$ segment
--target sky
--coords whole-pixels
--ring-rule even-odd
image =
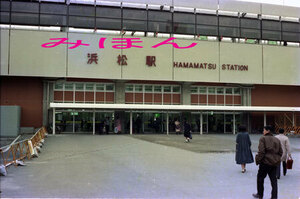
[[[300,7],[300,0],[238,0],[240,1],[251,2],[266,3],[279,5],[292,6],[296,7]]]

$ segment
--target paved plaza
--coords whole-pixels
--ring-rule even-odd
[[[191,143],[185,143],[182,135],[94,135],[50,135],[46,140],[39,157],[26,162],[27,166],[23,167],[17,167],[9,166],[7,177],[1,177],[1,198],[21,197],[30,198],[116,198],[197,198],[210,199],[221,198],[252,199],[251,194],[256,192],[256,176],[258,168],[254,163],[247,165],[247,172],[243,174],[239,165],[235,165],[235,135],[194,135]],[[294,159],[294,168],[278,181],[280,199],[300,199],[300,138],[290,138],[292,147],[292,155]],[[260,135],[251,135],[253,154],[257,151],[258,140]],[[271,188],[269,178],[265,179],[265,198],[270,198]]]

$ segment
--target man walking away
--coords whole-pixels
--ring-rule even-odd
[[[290,143],[288,137],[284,135],[284,129],[279,129],[279,135],[274,136],[279,139],[281,143],[282,151],[283,149],[283,154],[281,158],[282,163],[283,167],[283,174],[285,177],[287,170],[286,165],[287,157],[292,158],[291,156]],[[280,172],[281,168],[280,167],[280,163],[279,166],[277,168],[277,179],[280,179]]]
[[[281,161],[281,157],[283,153],[280,141],[276,138],[275,138],[271,132],[272,128],[271,126],[265,126],[263,132],[263,137],[262,135],[259,141],[258,152],[255,158],[257,166],[259,164],[259,168],[257,176],[257,193],[252,195],[254,196],[252,197],[259,198],[263,199],[264,187],[264,180],[267,174],[268,174],[269,177],[271,182],[272,190],[272,195],[271,199],[277,199],[278,193],[277,181],[276,174],[277,167],[280,163]]]

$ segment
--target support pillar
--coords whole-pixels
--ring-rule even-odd
[[[52,126],[53,130],[53,135],[55,135],[55,120],[56,122],[55,115],[55,108],[53,108],[53,123],[52,121],[53,127]]]
[[[235,111],[233,114],[233,134],[236,134],[236,124],[235,115]]]
[[[264,112],[264,126],[268,125],[266,123],[266,112]]]
[[[295,112],[293,112],[293,118],[292,123],[293,121],[293,125],[295,128]]]
[[[130,111],[130,135],[134,134],[133,133],[133,128],[132,130],[133,124],[133,118],[132,111]]]
[[[95,135],[95,110],[93,110],[93,135]]]
[[[169,135],[169,113],[167,112],[166,124],[167,126],[166,125],[167,131],[167,135]]]
[[[203,115],[201,111],[200,113],[200,135],[204,134],[203,133]]]

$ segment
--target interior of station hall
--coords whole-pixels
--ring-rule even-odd
[[[137,2],[131,1],[25,1],[3,0],[1,4],[1,106],[20,106],[20,128],[48,126],[55,133],[110,134],[114,133],[131,134],[175,134],[175,121],[179,120],[183,124],[185,120],[191,124],[192,132],[196,134],[236,134],[239,125],[245,125],[250,133],[261,133],[264,125],[268,124],[274,126],[276,130],[283,128],[288,132],[300,132],[300,41],[299,8],[295,7],[235,1],[167,1],[163,6],[154,0]],[[69,43],[46,48],[55,38],[66,38]],[[130,41],[142,47],[125,47],[121,41]],[[71,47],[77,41],[82,41],[83,46]],[[114,45],[119,40],[119,46]]]

